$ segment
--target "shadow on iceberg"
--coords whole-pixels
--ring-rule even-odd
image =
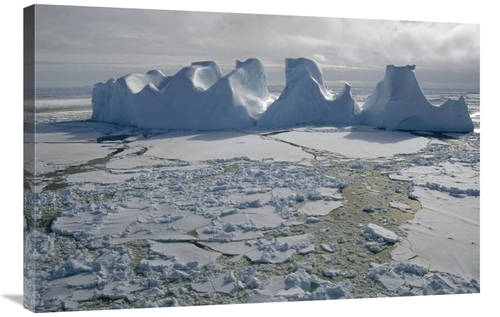
[[[196,62],[182,69],[173,76],[166,77],[159,70],[151,71],[146,74],[132,74],[95,85],[92,95],[92,120],[128,124],[140,127],[180,130],[223,130],[249,128],[255,126],[265,129],[282,128],[304,125],[366,125],[389,130],[444,132],[456,132],[465,133],[473,131],[473,124],[463,97],[458,100],[449,100],[439,106],[432,105],[424,95],[415,77],[415,66],[387,66],[385,77],[377,85],[373,93],[361,107],[352,98],[350,86],[346,83],[341,94],[335,95],[327,90],[323,81],[323,74],[317,61],[305,58],[286,58],[285,63],[286,86],[277,100],[267,90],[265,69],[261,59],[249,59],[244,62],[236,61],[236,68],[224,77],[219,66],[215,61]]]

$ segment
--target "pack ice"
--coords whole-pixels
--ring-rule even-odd
[[[321,68],[315,60],[304,58],[286,58],[285,63],[286,86],[277,100],[267,90],[265,67],[260,59],[251,58],[244,62],[236,61],[236,68],[224,77],[219,66],[215,61],[196,62],[182,69],[173,76],[167,77],[156,69],[145,74],[132,74],[95,85],[92,95],[92,120],[127,124],[147,128],[202,130],[218,130],[248,128],[254,126],[265,128],[288,127],[298,125],[368,125],[391,130],[414,130],[440,132],[459,132],[464,133],[473,131],[473,124],[463,97],[458,100],[449,100],[438,106],[431,104],[424,95],[415,76],[415,65],[398,67],[388,64],[384,79],[377,85],[373,93],[360,108],[351,95],[351,86],[346,83],[341,93],[336,95],[325,87]]]

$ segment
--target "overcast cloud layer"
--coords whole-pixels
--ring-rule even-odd
[[[480,51],[479,24],[469,24],[416,22],[264,15],[122,9],[41,5],[36,7],[36,47],[37,83],[39,87],[90,86],[98,82],[136,72],[142,73],[157,68],[169,76],[195,61],[214,60],[220,64],[225,74],[234,68],[235,61],[256,57],[262,59],[266,67],[269,84],[284,84],[284,59],[302,57],[313,58],[321,65],[327,84],[336,85],[346,81],[355,86],[373,86],[382,79],[387,64],[399,65],[417,64],[416,74],[422,87],[479,89],[479,59]]]

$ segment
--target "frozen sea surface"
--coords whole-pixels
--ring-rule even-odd
[[[35,144],[24,145],[36,149],[35,160],[25,163],[25,198],[29,208],[25,209],[26,290],[36,292],[37,296],[28,302],[38,311],[48,311],[193,305],[442,294],[475,293],[480,292],[479,251],[479,181],[480,153],[479,115],[475,119],[476,132],[465,134],[444,134],[393,132],[364,127],[301,127],[273,131],[253,129],[211,132],[151,130],[89,121],[91,110],[79,101],[86,96],[71,94],[62,97],[73,102],[47,99],[38,105],[41,110],[35,117]],[[467,94],[471,112],[479,114],[479,94]],[[450,92],[433,92],[432,99],[447,99]],[[353,90],[353,97],[364,96]]]

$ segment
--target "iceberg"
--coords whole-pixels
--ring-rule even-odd
[[[167,77],[157,70],[151,71],[146,74],[132,74],[116,79],[111,79],[104,83],[99,83],[94,86],[92,97],[93,114],[91,120],[129,124],[145,128],[180,129],[214,130],[233,129],[249,127],[255,125],[256,120],[274,100],[267,90],[266,75],[262,61],[258,59],[249,59],[244,62],[236,61],[236,68],[224,77],[219,66],[215,61],[196,62],[187,67],[183,68],[173,76]]]
[[[415,76],[415,65],[397,67],[393,65],[387,65],[384,79],[378,83],[373,93],[363,105],[359,117],[360,123],[390,130],[445,132],[459,132],[464,133],[473,131],[473,124],[469,114],[467,106],[462,96],[457,100],[449,99],[441,105],[437,106],[430,103],[424,95]]]
[[[195,62],[171,76],[166,76],[157,69],[144,74],[132,74],[95,85],[92,94],[92,120],[133,125],[138,127],[183,130],[215,130],[242,129],[256,126],[260,128],[280,128],[301,125],[367,125],[390,130],[468,133],[475,128],[463,97],[456,100],[449,100],[438,106],[431,104],[424,95],[415,76],[415,65],[398,67],[388,64],[385,76],[361,107],[353,98],[350,85],[346,83],[341,93],[337,95],[326,88],[320,66],[315,60],[305,58],[285,58],[286,86],[277,100],[267,89],[267,78],[264,66],[260,59],[250,58],[243,62],[237,60],[235,69],[223,77],[219,64],[214,61]]]
[[[359,106],[353,99],[351,93],[351,87],[346,83],[341,93],[337,96],[328,91],[325,87],[323,80],[323,75],[318,63],[311,59],[301,58],[295,59],[287,58],[285,61],[285,69],[286,85],[280,96],[267,110],[260,118],[257,122],[257,126],[262,127],[285,127],[297,125],[312,124],[320,124],[324,125],[333,124],[354,124],[356,119],[355,113],[359,111]]]

